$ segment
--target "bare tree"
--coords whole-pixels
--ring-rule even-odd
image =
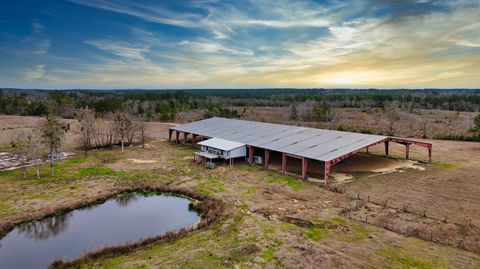
[[[145,148],[146,132],[147,128],[146,119],[145,115],[142,114],[135,118],[134,127],[134,129],[138,130],[138,131],[140,135],[140,139],[142,146],[142,148]]]
[[[41,129],[43,141],[45,145],[49,150],[50,163],[51,171],[51,175],[54,176],[55,175],[54,166],[55,155],[58,149],[61,145],[63,139],[69,127],[65,124],[61,122],[59,118],[51,113],[48,113]]]
[[[23,132],[12,142],[12,146],[15,150],[15,151],[19,156],[23,166],[23,178],[27,178],[27,167],[29,163],[33,162],[36,169],[36,173],[37,179],[40,179],[40,159],[42,152],[43,147],[43,143],[41,134],[37,128],[29,132]]]
[[[381,115],[379,111],[375,111],[374,120],[374,124],[377,125],[379,124],[381,117]]]
[[[108,148],[113,149],[113,144],[117,136],[114,118],[115,117],[110,114],[106,115],[104,120],[95,122],[93,130],[92,140],[95,147],[100,148]]]
[[[387,115],[389,122],[388,131],[388,135],[392,136],[393,135],[395,134],[395,123],[399,121],[400,118],[398,114],[398,103],[396,102],[390,102],[386,108],[385,107],[385,112]]]
[[[28,144],[27,133],[23,132],[18,135],[17,135],[15,139],[11,141],[11,145],[14,153],[18,156],[20,162],[23,167],[23,178],[25,179],[27,176],[28,151]]]
[[[84,151],[84,155],[87,156],[88,154],[88,150],[91,146],[92,142],[92,137],[94,133],[95,119],[95,112],[92,110],[88,108],[81,108],[77,113],[77,119],[79,120],[80,124],[80,130],[82,137],[82,142]]]
[[[473,122],[474,124],[474,128],[473,126],[472,131],[478,133],[476,134],[480,135],[480,114],[479,114],[474,118]]]
[[[298,118],[298,114],[297,109],[295,104],[292,104],[290,108],[290,112],[289,119],[293,121],[296,121]]]
[[[422,133],[422,138],[426,139],[427,137],[427,123],[425,122],[423,122]]]
[[[138,130],[139,126],[139,121],[140,121],[137,116],[134,116],[130,114],[128,114],[126,115],[131,124],[131,126],[127,131],[127,139],[128,145],[132,145],[133,144],[133,140]]]
[[[28,145],[27,149],[28,155],[27,154],[28,159],[32,160],[34,163],[36,171],[37,179],[40,179],[40,158],[42,154],[43,149],[43,145],[42,136],[39,130],[35,129],[29,134],[28,139]]]
[[[126,114],[124,113],[116,113],[114,119],[116,133],[117,133],[120,139],[121,145],[121,151],[124,152],[124,145],[125,139],[130,132],[132,128],[132,124],[130,120]]]

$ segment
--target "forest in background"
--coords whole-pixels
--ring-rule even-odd
[[[123,90],[45,90],[1,89],[0,94],[0,114],[43,116],[51,111],[63,118],[76,118],[80,108],[89,108],[95,112],[96,117],[109,119],[116,113],[125,113],[143,118],[148,121],[185,122],[215,116],[233,118],[255,119],[251,112],[264,108],[280,108],[283,114],[282,121],[294,122],[319,123],[339,122],[338,124],[318,125],[326,128],[371,133],[396,135],[395,124],[400,118],[399,114],[406,113],[421,115],[420,110],[469,112],[476,116],[480,110],[480,89],[429,89],[417,90],[399,89],[387,90],[365,89],[224,89],[170,90],[143,90],[139,89]],[[420,130],[412,136],[443,139],[466,140],[480,140],[475,123],[477,119],[473,117],[466,122],[466,131],[454,132],[447,130],[428,136],[426,123],[420,124],[415,128]],[[355,128],[342,123],[338,115],[342,109],[353,109],[366,114],[375,114],[373,121],[385,127],[381,130],[374,130],[367,127]],[[380,114],[384,115],[385,121],[381,123]]]

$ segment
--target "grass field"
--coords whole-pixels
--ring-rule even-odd
[[[123,153],[116,149],[112,151],[92,151],[88,157],[76,157],[58,163],[56,177],[48,177],[48,166],[42,169],[43,180],[35,180],[32,168],[28,179],[22,179],[21,171],[5,172],[0,174],[0,224],[25,220],[40,216],[53,209],[65,207],[140,181],[150,181],[160,185],[180,187],[218,198],[225,203],[226,209],[218,221],[208,230],[194,232],[185,238],[169,243],[159,243],[136,249],[126,255],[104,257],[83,263],[81,268],[161,268],[182,267],[215,268],[235,267],[246,268],[302,268],[314,265],[320,268],[476,268],[480,265],[480,255],[459,248],[403,235],[383,228],[340,216],[340,212],[353,201],[344,195],[324,190],[321,185],[309,182],[302,182],[292,177],[280,175],[272,171],[246,165],[238,165],[207,170],[191,161],[193,148],[156,141],[149,149],[129,148]],[[420,178],[426,171],[409,170],[403,173],[396,173],[377,177],[380,186],[393,177],[398,181],[411,181],[411,190],[423,191]],[[347,187],[366,193],[376,191],[376,179],[371,181],[359,180]],[[426,168],[430,176],[457,171],[469,166],[439,167],[434,165]],[[442,210],[455,211],[455,206],[450,207],[448,202]],[[131,159],[156,161],[142,163]],[[400,196],[392,199],[404,199]]]

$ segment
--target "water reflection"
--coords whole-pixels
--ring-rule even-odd
[[[103,203],[79,209],[60,215],[33,222],[20,225],[0,239],[0,268],[46,268],[57,256],[62,256],[66,259],[72,259],[79,256],[87,250],[94,249],[106,245],[114,245],[137,241],[142,238],[160,235],[170,231],[174,231],[195,224],[199,219],[199,215],[195,212],[189,210],[190,199],[160,194],[133,193],[113,197]]]
[[[20,234],[22,234],[31,239],[38,240],[44,240],[52,238],[65,231],[68,227],[68,222],[72,215],[71,211],[70,213],[49,217],[41,220],[22,224],[18,226],[18,230]]]
[[[130,203],[137,200],[138,196],[134,193],[124,193],[126,194],[122,194],[115,197],[115,200],[119,206],[126,206]]]

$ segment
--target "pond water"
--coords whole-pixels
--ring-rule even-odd
[[[125,193],[114,197],[101,204],[71,211],[61,215],[50,217],[37,221],[19,225],[0,240],[0,268],[4,269],[31,268],[47,268],[58,256],[67,259],[72,259],[81,255],[86,251],[93,250],[106,245],[115,245],[128,242],[136,242],[143,238],[159,235],[195,224],[200,218],[196,212],[189,210],[190,199],[162,194]]]

